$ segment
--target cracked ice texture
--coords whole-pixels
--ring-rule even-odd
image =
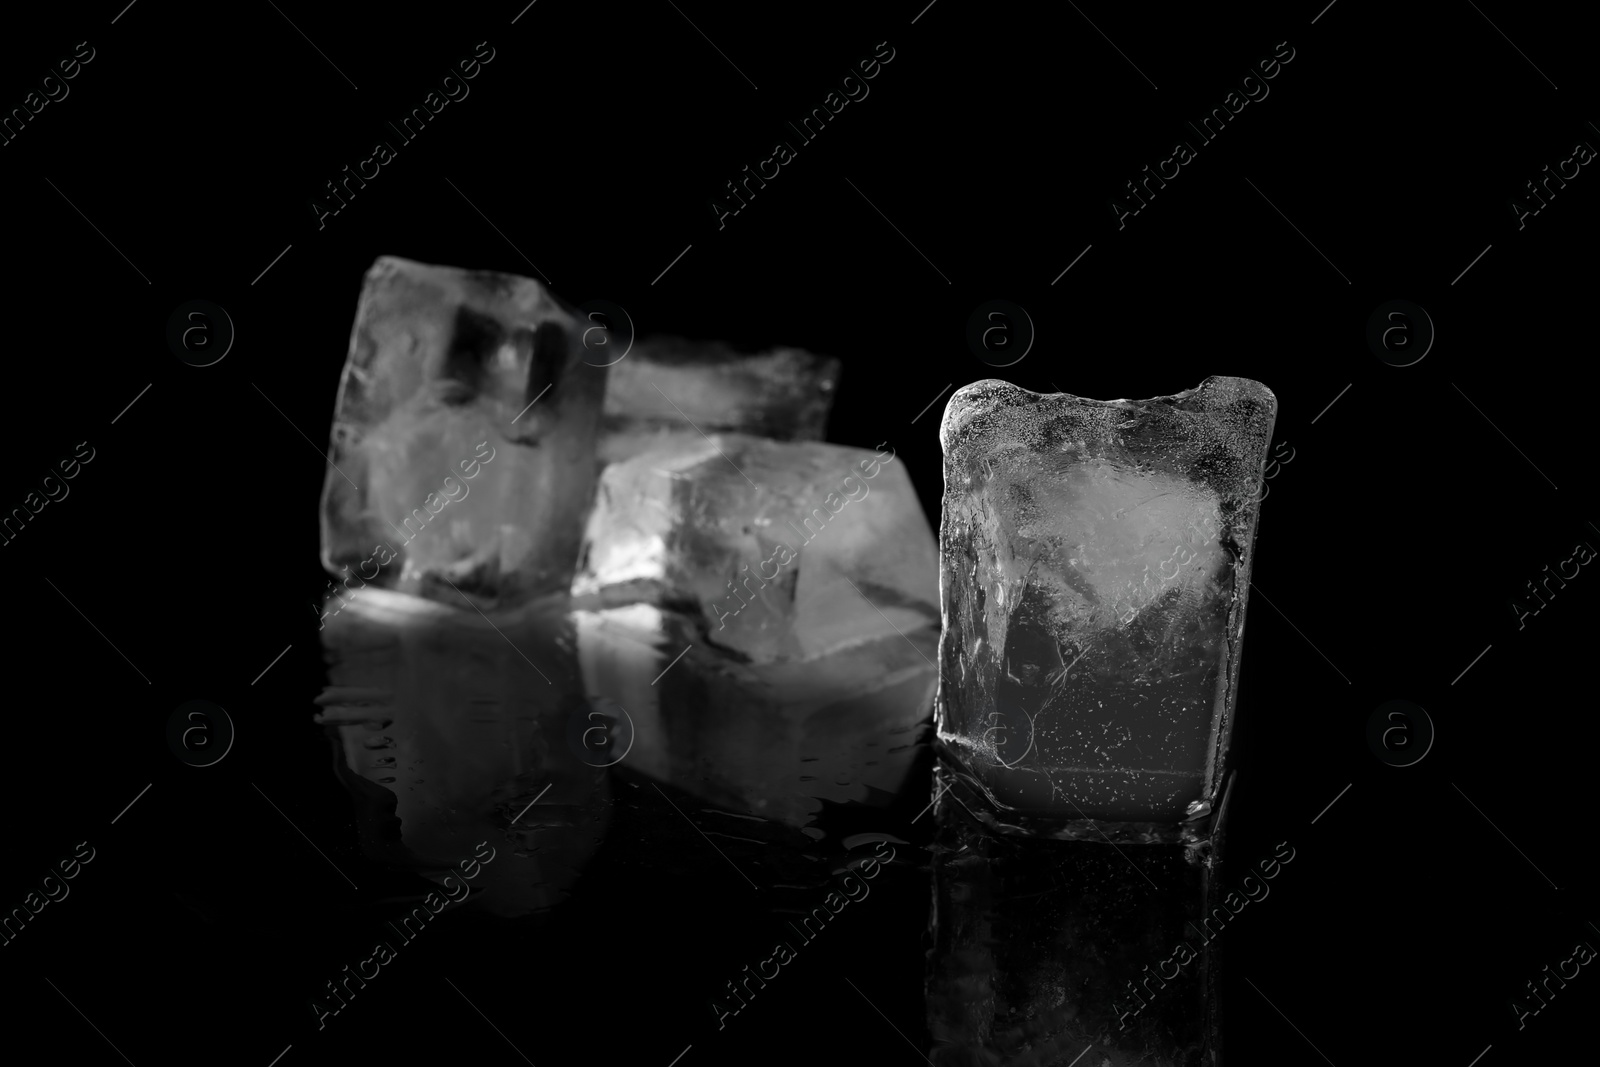
[[[934,538],[903,464],[893,454],[819,442],[780,442],[742,434],[721,434],[677,439],[605,469],[586,534],[574,595],[598,595],[607,607],[644,602],[685,614],[699,621],[710,644],[743,661],[807,660],[870,640],[938,625],[938,566]]]
[[[1273,392],[1248,378],[1212,377],[1184,393],[1140,401],[1096,401],[1065,394],[1037,394],[994,379],[973,383],[951,396],[941,425],[945,478],[940,545],[943,626],[937,718],[940,740],[1001,810],[1032,818],[1169,824],[1208,811],[1220,781],[1236,682],[1261,478],[1277,410]]]
[[[822,440],[839,375],[839,361],[787,346],[752,355],[741,355],[724,344],[660,337],[637,342],[627,356],[611,367],[605,400],[600,461],[611,464],[677,439],[697,438],[700,432],[739,432],[781,440]]]
[[[502,606],[569,587],[597,469],[596,450],[607,369],[587,364],[575,313],[533,279],[381,257],[364,278],[332,427],[332,460],[321,499],[322,562],[331,573],[348,572],[381,585],[465,606],[453,586],[482,606]],[[398,558],[376,551],[380,543]]]

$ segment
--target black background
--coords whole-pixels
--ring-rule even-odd
[[[906,867],[721,1033],[705,1004],[723,980],[768,952],[774,919],[686,826],[680,865],[645,870],[609,841],[563,914],[513,931],[464,915],[318,1033],[305,1001],[372,941],[373,906],[395,879],[361,856],[353,808],[310,703],[324,681],[310,601],[321,587],[316,509],[333,402],[362,274],[378,254],[539,276],[571,304],[602,297],[626,308],[641,332],[806,347],[844,360],[829,440],[895,447],[938,522],[940,391],[988,376],[1098,398],[1168,395],[1216,373],[1259,378],[1277,393],[1284,464],[1263,507],[1239,708],[1230,856],[1247,865],[1287,839],[1300,858],[1229,931],[1225,982],[1231,1063],[1454,1063],[1542,1062],[1575,1043],[1600,987],[1588,967],[1519,1032],[1510,1000],[1581,940],[1600,945],[1592,852],[1594,578],[1588,566],[1520,629],[1510,600],[1584,541],[1599,545],[1589,401],[1596,189],[1587,167],[1520,231],[1509,201],[1582,139],[1599,145],[1590,44],[1572,12],[1471,4],[1136,7],[922,2],[884,4],[535,3],[422,7],[192,4],[118,1],[5,13],[0,104],[9,110],[83,39],[96,56],[1,154],[9,324],[2,506],[17,507],[54,462],[88,439],[97,457],[4,551],[9,604],[3,906],[8,910],[81,839],[100,855],[1,957],[9,1044],[79,1063],[226,1063],[389,1061],[534,1062],[721,1063],[919,1063],[926,877]],[[855,102],[720,231],[708,202],[883,40],[896,54]],[[1296,54],[1255,102],[1120,231],[1108,202],[1283,40]],[[320,230],[309,202],[485,39],[496,53],[470,88]],[[195,697],[223,704],[241,731],[227,762],[199,771],[173,759],[162,731],[173,707]],[[996,297],[1026,307],[1038,334],[1026,359],[996,372],[966,348],[968,314]],[[196,297],[227,308],[238,338],[219,365],[188,367],[164,343],[168,314]],[[1426,760],[1385,767],[1366,745],[1367,716],[1394,697],[1426,707],[1438,733]],[[1390,367],[1366,345],[1367,315],[1392,298],[1426,307],[1438,337],[1420,364]],[[364,889],[354,893],[259,796],[253,782]]]

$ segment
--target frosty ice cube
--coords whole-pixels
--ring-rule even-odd
[[[1262,473],[1276,413],[1276,398],[1265,386],[1245,378],[1213,377],[1182,394],[1139,401],[1095,401],[1065,394],[1040,395],[994,379],[971,384],[951,396],[941,425],[946,477],[940,538],[943,629],[937,718],[939,742],[1000,825],[1091,837],[1116,823],[1135,840],[1171,839],[1174,825],[1209,812],[1221,779],[1231,722]]]
[[[937,559],[933,536],[902,462],[888,449],[873,451],[817,442],[778,442],[739,433],[679,439],[605,468],[587,529],[574,594],[597,596],[606,607],[645,602],[684,613],[698,620],[706,642],[734,657],[759,662],[812,659],[843,647],[937,624]]]
[[[384,256],[365,277],[332,423],[332,460],[322,496],[322,561],[328,572],[461,605],[456,588],[487,606],[520,602],[535,595],[567,592],[597,468],[595,454],[607,369],[587,364],[574,313],[531,278],[427,265]]]
[[[782,440],[822,440],[839,373],[839,361],[786,346],[746,356],[723,344],[661,337],[636,342],[626,358],[612,365],[605,398],[601,461],[610,464],[679,438],[693,439],[703,432],[740,432]]]

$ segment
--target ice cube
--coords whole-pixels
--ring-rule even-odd
[[[332,457],[322,496],[322,561],[331,573],[461,604],[456,588],[488,607],[568,589],[597,468],[595,452],[608,369],[587,364],[574,313],[531,278],[422,264],[385,256],[370,268],[362,289],[333,422]]]
[[[700,621],[707,643],[752,661],[808,660],[847,646],[937,624],[937,558],[933,536],[903,464],[890,449],[869,450],[816,442],[778,442],[737,433],[678,440],[605,468],[590,518],[574,594],[598,596],[609,607],[641,601],[684,612]]]
[[[626,357],[612,366],[604,404],[604,431],[600,445],[602,462],[615,462],[677,439],[698,437],[700,432],[739,432],[781,440],[822,440],[839,374],[839,361],[785,346],[752,355],[741,355],[727,345],[660,336],[636,342]]]
[[[1213,377],[1183,394],[1140,401],[1095,401],[1064,394],[1037,394],[994,379],[971,384],[951,396],[940,430],[946,461],[941,544],[943,630],[938,720],[940,741],[1000,809],[1025,816],[1165,824],[1208,809],[1219,781],[1231,716],[1261,480],[1277,407],[1271,390],[1248,379]]]

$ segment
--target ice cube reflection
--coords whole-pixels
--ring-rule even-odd
[[[565,898],[604,836],[610,812],[607,774],[576,759],[566,743],[569,720],[586,709],[571,617],[565,597],[547,598],[494,618],[371,586],[356,593],[349,606],[329,619],[321,634],[329,677],[317,719],[328,731],[346,768],[355,779],[362,839],[371,859],[428,874],[450,867],[478,841],[488,840],[499,855],[477,881],[482,906],[502,916],[521,916],[547,910]]]

